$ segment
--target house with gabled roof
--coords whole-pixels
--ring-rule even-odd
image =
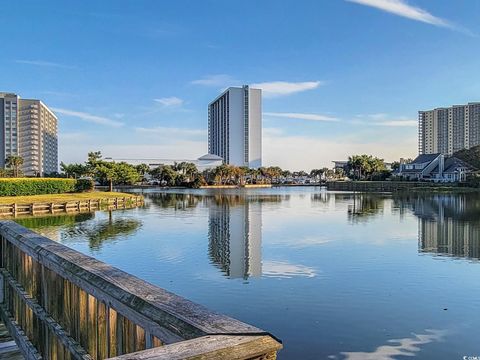
[[[442,154],[438,153],[436,154],[424,154],[420,155],[410,163],[401,164],[398,173],[399,176],[408,180],[426,181],[441,182],[461,182],[466,180],[466,175],[475,170],[472,166],[454,156],[446,157]]]

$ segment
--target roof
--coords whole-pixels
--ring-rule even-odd
[[[223,158],[219,156],[212,154],[206,154],[198,158],[198,160],[209,160],[213,161],[213,160],[217,161],[222,160],[223,162]]]
[[[411,162],[408,164],[420,163],[424,163],[431,162],[437,158],[440,154],[441,153],[437,153],[435,154],[424,154],[420,155]]]
[[[463,168],[472,169],[472,167],[468,164],[461,160],[453,156],[446,158],[444,164],[444,171],[442,172],[447,173],[454,172],[459,168]],[[433,173],[438,172],[438,166],[436,166],[432,171]]]

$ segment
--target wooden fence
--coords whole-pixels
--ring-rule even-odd
[[[143,197],[139,196],[133,196],[129,197],[104,198],[56,203],[52,203],[10,204],[0,204],[0,217],[13,217],[25,215],[37,215],[63,213],[78,212],[88,212],[101,209],[101,208],[114,209],[136,207],[143,203]]]
[[[115,268],[44,237],[11,221],[0,221],[0,315],[27,360],[34,359],[68,360],[73,359],[99,359],[114,358],[119,360],[152,359],[274,359],[282,345],[266,332],[237,320],[210,311],[205,308]]]

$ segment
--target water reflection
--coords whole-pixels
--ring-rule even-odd
[[[103,245],[134,234],[141,226],[141,221],[133,218],[113,218],[111,210],[109,211],[108,218],[97,222],[81,222],[76,226],[72,226],[64,230],[62,234],[62,242],[77,241],[82,238],[88,240],[89,248],[93,251],[97,251],[101,249]]]
[[[480,197],[476,194],[462,194],[460,195],[445,195],[406,197],[396,200],[401,202],[403,206],[408,205],[419,220],[418,229],[419,252],[421,252],[475,259],[480,259]]]
[[[111,210],[106,213],[106,219],[95,219],[95,213],[86,213],[71,215],[65,215],[41,217],[35,217],[16,219],[15,221],[24,226],[34,229],[39,233],[55,241],[68,243],[71,242],[88,241],[89,247],[92,251],[99,251],[104,243],[112,242],[123,237],[134,234],[141,226],[141,221],[133,218],[114,218]]]
[[[421,350],[421,346],[434,342],[437,342],[442,340],[446,333],[445,331],[437,330],[425,330],[426,334],[412,334],[412,337],[399,339],[388,340],[388,344],[377,347],[374,352],[342,352],[343,359],[348,360],[393,360],[398,359],[399,356],[406,357],[415,357]],[[334,356],[330,356],[329,359],[337,359],[338,357]]]
[[[251,276],[256,277],[262,275],[261,248],[262,234],[261,230],[262,222],[262,203],[258,202],[247,202],[237,205],[232,205],[230,201],[224,201],[219,204],[214,202],[209,208],[208,237],[209,247],[209,255],[213,263],[219,267],[226,275],[232,278],[242,278],[247,279]]]
[[[28,228],[36,229],[35,231],[55,241],[60,241],[62,232],[59,228],[68,227],[73,227],[80,223],[94,219],[95,215],[94,213],[81,213],[79,214],[67,214],[39,217],[28,217],[15,219],[16,222]]]

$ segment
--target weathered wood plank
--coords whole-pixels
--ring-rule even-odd
[[[282,345],[269,336],[245,336],[211,335],[185,341],[139,352],[123,355],[108,360],[190,360],[198,359],[207,360],[238,360],[253,359],[263,357],[265,359],[275,359],[276,352],[282,348]]]
[[[25,335],[24,333],[12,316],[7,310],[4,304],[0,304],[0,316],[2,320],[6,326],[10,334],[15,341],[22,352],[29,360],[31,359],[40,360],[42,359],[41,355],[39,354],[37,350]]]
[[[91,360],[91,357],[87,353],[76,341],[66,334],[64,330],[36,301],[29,296],[11,276],[9,273],[2,269],[0,269],[2,275],[10,286],[25,305],[29,307],[32,311],[42,322],[48,329],[48,331],[52,333],[62,342],[63,346],[67,347],[74,356],[75,359],[84,360]],[[57,347],[54,341],[50,341],[48,346],[53,353]]]

